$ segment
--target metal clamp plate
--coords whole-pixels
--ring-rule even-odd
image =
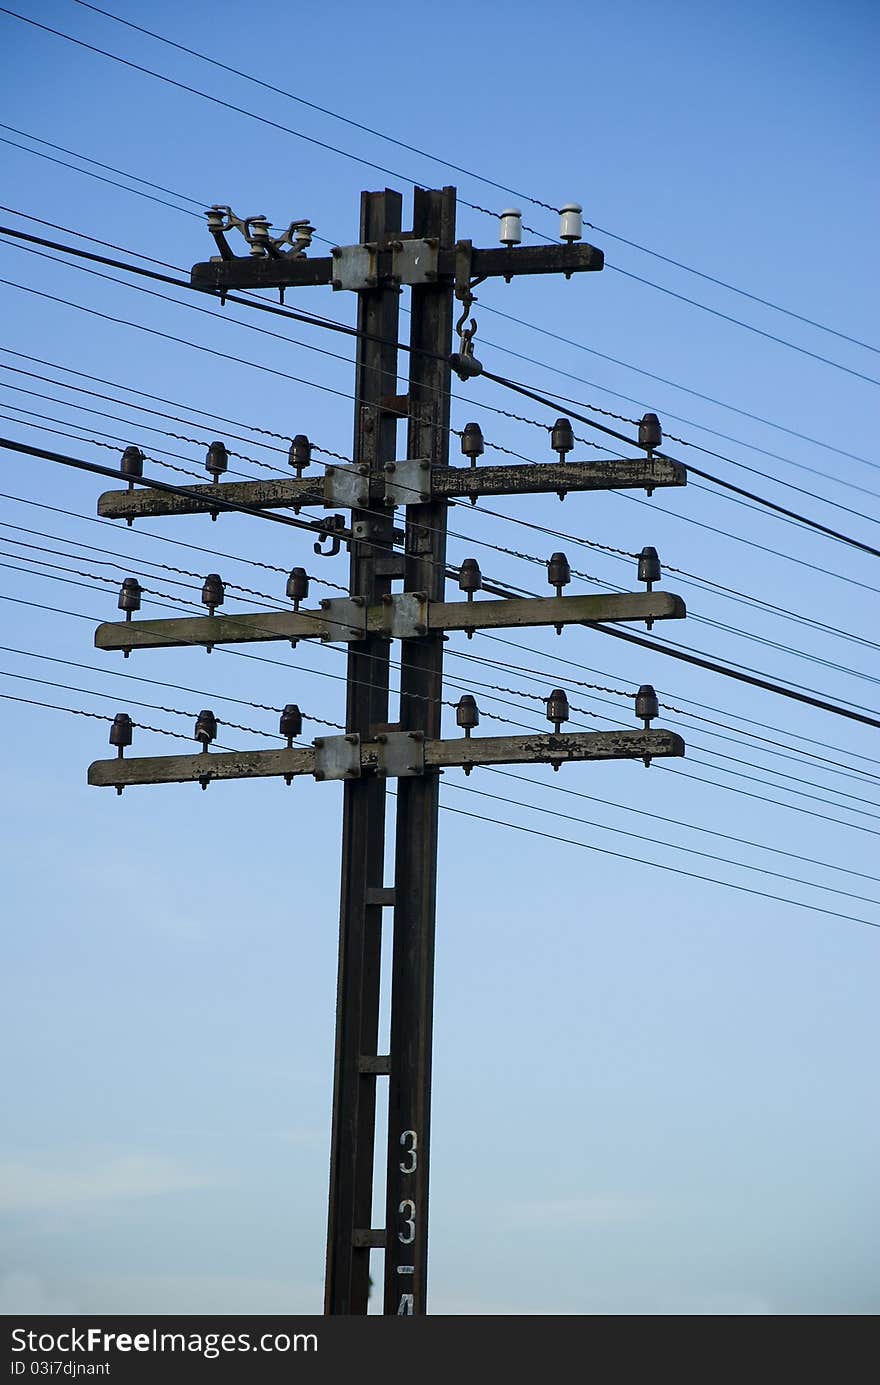
[[[426,594],[421,592],[405,592],[384,597],[382,601],[383,620],[381,633],[393,639],[408,639],[422,637],[428,633],[428,600]]]
[[[367,608],[363,598],[333,598],[320,601],[325,628],[320,629],[319,634],[322,641],[345,641],[365,639],[367,624]]]
[[[331,285],[334,291],[345,290],[359,291],[377,286],[377,245],[372,243],[368,244],[332,248],[331,253],[333,260]]]
[[[411,777],[424,774],[425,753],[424,748],[424,735],[420,732],[393,732],[377,737],[376,764],[376,773],[381,777]]]
[[[367,508],[369,504],[369,476],[367,467],[362,471],[356,466],[330,466],[326,468],[324,480],[324,506],[330,508],[340,506],[350,508]]]
[[[361,774],[361,761],[360,736],[356,734],[317,738],[313,743],[315,750],[315,761],[314,778],[320,781],[358,778]]]
[[[431,463],[425,459],[406,459],[385,464],[385,489],[383,499],[386,506],[403,506],[420,503],[428,503],[431,498]]]
[[[438,276],[439,256],[439,241],[435,238],[421,239],[413,238],[395,242],[392,246],[392,282],[398,284],[416,285],[435,282]]]

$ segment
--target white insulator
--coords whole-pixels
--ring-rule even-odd
[[[583,234],[583,209],[580,204],[570,203],[560,208],[560,239],[569,242],[580,240]]]
[[[520,244],[522,237],[522,212],[517,209],[506,209],[501,213],[500,220],[499,238],[502,244],[510,246]]]

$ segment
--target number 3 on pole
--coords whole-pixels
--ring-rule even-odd
[[[409,1148],[404,1151],[410,1162],[401,1161],[399,1165],[400,1171],[405,1174],[411,1174],[416,1171],[418,1159],[417,1153],[418,1139],[416,1131],[412,1130],[405,1130],[400,1136],[400,1144],[405,1147],[409,1142]]]
[[[403,1218],[406,1228],[406,1232],[398,1232],[398,1240],[402,1245],[411,1245],[415,1239],[415,1221],[416,1209],[414,1201],[408,1199],[401,1202],[398,1209]]]

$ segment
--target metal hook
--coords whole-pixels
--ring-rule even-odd
[[[466,328],[465,324],[471,312],[472,305],[477,300],[473,294],[468,291],[462,295],[463,310],[455,325],[455,330],[461,341],[462,354],[472,354],[472,341],[478,330],[476,321],[474,317],[470,316],[470,326]]]
[[[341,533],[345,528],[345,518],[340,513],[314,523],[314,527],[318,530],[321,536],[313,546],[315,553],[320,556],[336,556],[341,550]],[[326,543],[328,547],[321,547]]]

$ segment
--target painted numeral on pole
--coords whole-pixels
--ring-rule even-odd
[[[402,1294],[400,1300],[397,1315],[414,1315],[414,1294]]]
[[[400,1144],[405,1147],[409,1141],[409,1148],[404,1150],[410,1162],[400,1161],[399,1166],[400,1171],[405,1174],[413,1174],[417,1168],[418,1158],[417,1152],[418,1140],[417,1132],[413,1130],[405,1130],[400,1136]]]
[[[398,1233],[398,1239],[401,1244],[406,1245],[412,1244],[415,1239],[415,1217],[416,1209],[414,1201],[408,1199],[402,1201],[399,1205],[399,1212],[403,1217],[407,1231]]]

